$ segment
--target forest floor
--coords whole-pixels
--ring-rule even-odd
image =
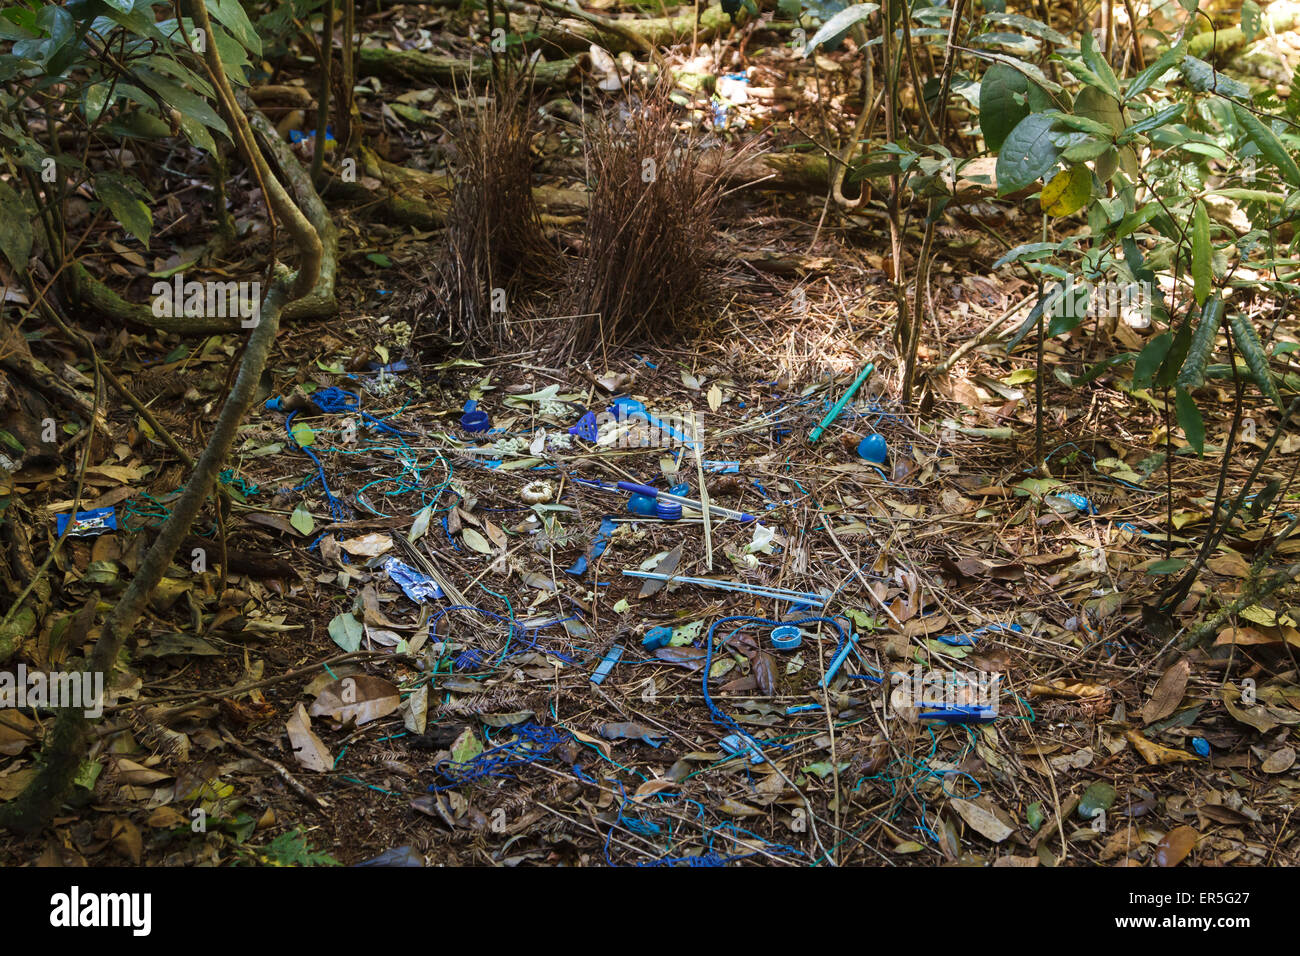
[[[239,499],[221,537],[210,512],[134,634],[126,685],[115,689],[77,804],[41,836],[3,842],[5,864],[190,864],[392,859],[436,865],[770,864],[1283,865],[1297,861],[1295,727],[1300,721],[1299,619],[1284,590],[1227,623],[1209,646],[1178,651],[1180,637],[1242,591],[1253,559],[1282,525],[1300,438],[1286,433],[1267,469],[1285,483],[1276,508],[1233,527],[1170,625],[1143,613],[1174,559],[1191,557],[1211,511],[1232,401],[1226,387],[1201,460],[1176,439],[1167,458],[1169,412],[1160,393],[1136,392],[1107,374],[1074,388],[1050,373],[1042,383],[1044,469],[1036,468],[1034,335],[1007,354],[993,338],[931,381],[921,413],[901,410],[886,218],[877,201],[844,215],[821,192],[739,189],[722,207],[724,307],[693,336],[548,363],[540,346],[473,358],[453,350],[430,305],[428,264],[441,253],[438,231],[386,223],[365,206],[332,205],[341,228],[338,318],[283,330],[271,365],[270,397],[335,387],[357,395],[368,418],[259,409],[243,428],[226,484]],[[85,471],[88,507],[116,507],[120,531],[70,541],[57,564],[58,621],[119,591],[186,474],[124,406],[108,411],[119,435]],[[816,99],[806,63],[776,37],[757,34],[738,63],[740,35],[674,48],[668,60],[706,73],[749,72],[743,86],[773,91],[729,106],[732,140],[761,129],[766,148],[852,127],[848,54],[818,57],[828,89]],[[921,363],[932,366],[1004,315],[1009,335],[1034,287],[991,267],[1003,245],[1035,238],[1038,216],[970,223],[980,210],[953,215],[940,230]],[[100,336],[105,356],[193,455],[215,416],[239,337],[188,339],[125,331]],[[439,171],[447,142],[432,120],[455,110],[452,91],[389,80],[358,106],[389,161]],[[703,450],[595,443],[568,434],[585,410],[603,411],[616,394],[631,395],[662,416],[696,416]],[[575,480],[700,484],[714,503],[758,515],[761,527],[729,519],[637,520],[620,495]],[[42,539],[72,502],[76,467],[60,464],[17,471],[9,516]],[[991,719],[981,723],[925,721],[904,694],[922,676],[995,683]],[[1048,366],[1072,373],[1148,334],[1122,323],[1048,341]],[[808,606],[677,582],[656,590],[623,571],[652,568],[825,595]],[[0,798],[14,795],[33,772],[37,727],[7,719],[0,729]],[[370,43],[396,45],[426,28],[436,43],[452,16],[391,7],[366,23]],[[539,169],[562,189],[579,187],[571,124],[551,118],[538,149]],[[96,269],[134,290],[174,262],[105,240]],[[1262,403],[1246,410],[1259,429],[1235,449],[1227,484],[1241,483],[1276,419]],[[18,652],[31,666],[54,667],[68,654],[66,635],[47,626]],[[868,360],[877,370],[818,443],[807,436]],[[412,601],[389,571],[437,577],[446,596]],[[773,622],[807,619],[797,651],[772,648]],[[469,399],[491,416],[491,433],[469,434],[458,423]],[[860,440],[882,434],[889,458],[878,468],[857,456]],[[819,684],[851,631],[854,647],[824,692]],[[238,181],[230,191],[241,221],[258,213]],[[549,483],[549,510],[520,499],[534,482]],[[55,336],[32,347],[69,360],[75,351]],[[266,248],[254,228],[238,250],[254,261]],[[673,630],[668,647],[642,644],[656,626]],[[752,763],[742,732],[757,740],[767,759]],[[1290,563],[1300,542],[1286,541],[1275,560]]]

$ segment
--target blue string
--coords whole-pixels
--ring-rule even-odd
[[[430,785],[429,792],[443,792],[483,778],[513,778],[512,769],[548,759],[553,749],[570,739],[570,734],[566,731],[546,727],[530,722],[514,728],[515,740],[492,748],[465,762],[447,760],[439,762],[434,768],[440,775],[453,782],[443,785]]]

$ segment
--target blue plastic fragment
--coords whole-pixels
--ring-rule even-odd
[[[383,566],[390,579],[399,585],[408,598],[418,604],[428,600],[443,599],[444,594],[439,586],[428,576],[395,558],[389,558]]]
[[[740,734],[732,734],[719,740],[720,747],[727,753],[733,756],[738,756],[749,753],[751,764],[762,763],[765,759],[761,752],[748,740]]]
[[[608,546],[610,538],[619,525],[612,517],[606,516],[602,518],[599,529],[588,554],[578,558],[570,568],[566,569],[566,573],[580,576],[586,573],[590,561],[595,560],[601,556]]]
[[[1209,757],[1211,752],[1210,744],[1205,739],[1198,737],[1192,738],[1192,745],[1195,752],[1202,757]]]
[[[947,723],[983,723],[993,721],[997,716],[996,706],[988,705],[972,705],[939,709],[921,710],[918,715],[919,719],[926,720],[938,720]]]
[[[739,470],[739,461],[723,461],[703,460],[703,467],[706,472],[713,474],[738,474]]]
[[[1009,632],[1022,633],[1023,629],[1019,624],[1004,625],[995,623],[978,628],[967,635],[960,634],[939,636],[935,639],[947,645],[957,647],[970,647],[975,645],[977,635],[988,633],[1004,633]]]
[[[111,531],[119,530],[114,508],[107,507],[83,512],[77,512],[74,516],[67,514],[56,515],[56,531],[59,536],[63,535],[71,522],[71,529],[66,531],[68,536],[81,537],[93,537]]]
[[[824,678],[818,685],[823,688],[828,687],[830,683],[841,667],[854,647],[858,639],[856,632],[850,632],[848,637],[832,659],[826,670]]]
[[[594,412],[589,411],[580,417],[577,423],[568,429],[569,434],[593,443],[597,441],[599,435],[597,418]]]
[[[612,670],[614,666],[621,658],[624,651],[623,645],[616,643],[606,654],[590,678],[591,683],[599,685],[603,682]]]
[[[805,704],[792,706],[786,709],[785,714],[790,715],[807,712],[818,711],[823,710],[823,705],[819,704]]]
[[[673,629],[663,626],[657,626],[647,631],[641,642],[642,646],[650,650],[656,650],[663,647],[668,646],[673,635]]]
[[[388,867],[424,867],[424,857],[410,845],[390,849],[377,856],[352,865],[359,867],[367,866]]]
[[[315,137],[316,129],[306,131],[296,130],[289,130],[289,136],[290,143],[295,144]],[[332,124],[326,125],[326,141],[330,142],[335,140],[332,128]]]
[[[1074,492],[1055,492],[1048,496],[1062,500],[1073,506],[1077,510],[1086,514],[1094,514],[1098,513],[1096,508],[1089,499],[1082,495]]]

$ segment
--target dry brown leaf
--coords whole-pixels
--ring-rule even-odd
[[[1190,674],[1190,664],[1186,658],[1181,658],[1168,668],[1157,683],[1151,697],[1143,708],[1142,717],[1145,724],[1149,724],[1169,716],[1175,711],[1183,699]]]
[[[1148,765],[1159,765],[1178,762],[1193,762],[1199,760],[1197,756],[1189,752],[1173,748],[1169,748],[1149,740],[1136,730],[1130,730],[1125,733],[1125,738],[1131,743]]]
[[[309,716],[303,704],[299,703],[286,724],[286,729],[294,755],[300,765],[309,770],[316,772],[329,772],[333,766],[333,759],[325,745],[311,729]]]
[[[1181,826],[1166,833],[1157,844],[1155,858],[1158,865],[1162,867],[1170,867],[1175,866],[1182,862],[1194,848],[1199,837],[1199,833],[1192,826]]]

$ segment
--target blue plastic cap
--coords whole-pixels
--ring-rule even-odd
[[[632,495],[627,504],[627,510],[633,514],[645,517],[652,517],[656,515],[657,505],[657,499],[647,495]]]
[[[771,630],[771,639],[773,647],[778,650],[792,650],[798,648],[802,641],[802,632],[799,627],[792,625],[781,625]]]
[[[460,424],[463,430],[472,433],[481,433],[490,429],[490,416],[485,412],[473,410],[465,413],[460,419]]]
[[[879,434],[873,434],[864,438],[858,445],[857,452],[860,458],[877,465],[884,464],[887,458],[888,452],[885,437]]]
[[[278,397],[269,398],[265,403],[265,408],[269,410],[280,411],[283,406],[283,400]]]

